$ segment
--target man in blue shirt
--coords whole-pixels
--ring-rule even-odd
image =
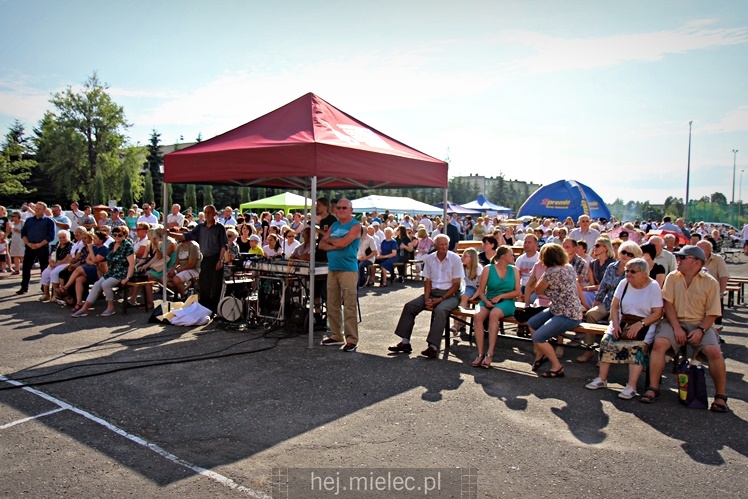
[[[21,288],[15,293],[19,295],[27,293],[30,280],[31,270],[35,261],[37,258],[42,272],[47,268],[49,260],[49,243],[55,239],[55,223],[51,218],[45,217],[44,213],[47,208],[46,204],[42,202],[37,202],[34,208],[34,216],[27,218],[21,230],[21,235],[25,245],[25,250],[22,271],[22,275]]]
[[[339,219],[332,224],[329,231],[320,239],[319,248],[327,252],[328,269],[327,286],[327,306],[330,335],[322,340],[321,345],[340,345],[344,343],[343,351],[355,352],[358,341],[357,299],[358,261],[357,257],[361,234],[361,224],[353,217],[351,201],[342,198],[336,205],[336,214]],[[345,338],[342,330],[344,317]],[[344,314],[341,313],[341,304],[344,308]]]
[[[54,234],[54,238],[51,244],[51,249],[55,250],[59,242],[57,237],[57,233],[61,230],[70,230],[71,225],[71,221],[62,211],[62,207],[58,204],[54,204],[51,208],[53,215],[53,220],[55,224]]]

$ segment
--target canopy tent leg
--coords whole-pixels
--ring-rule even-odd
[[[316,209],[310,220],[310,256],[309,279],[309,299],[310,301],[308,315],[308,348],[313,348],[314,338],[314,311],[315,289],[316,239]],[[311,176],[311,199],[315,204],[317,197],[317,176]]]

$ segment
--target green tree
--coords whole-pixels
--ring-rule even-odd
[[[97,204],[106,204],[108,200],[107,198],[103,175],[100,170],[95,173],[92,187],[89,191],[89,198],[92,203]]]
[[[34,192],[24,185],[31,176],[33,170],[37,165],[35,160],[31,158],[28,138],[25,135],[23,126],[17,119],[7,132],[0,154],[0,195],[4,197],[28,194]]]
[[[188,184],[186,188],[184,197],[183,199],[184,207],[192,209],[194,211],[202,211],[198,209],[197,203],[196,186],[193,184]]]
[[[240,189],[240,205],[251,201],[250,190],[249,186],[242,186]]]
[[[154,201],[158,198],[162,202],[162,191],[163,175],[160,170],[163,163],[163,154],[160,147],[160,139],[161,135],[153,128],[147,148],[147,155],[145,165],[150,173],[152,181],[154,194],[157,196],[151,199]],[[160,202],[158,206],[162,206]]]
[[[128,127],[123,108],[115,103],[107,92],[108,86],[100,81],[96,72],[84,82],[80,91],[69,87],[64,91],[54,94],[50,101],[55,109],[46,113],[40,123],[37,144],[40,166],[49,176],[60,194],[73,198],[80,195],[92,197],[98,187],[93,180],[100,171],[104,186],[104,199],[115,198],[121,183],[121,173],[122,160],[119,154],[126,141],[125,132]]]
[[[173,189],[172,184],[168,184],[167,191],[167,199],[166,206],[170,209],[173,204]]]
[[[146,171],[144,175],[145,175],[145,186],[144,193],[142,198],[142,202],[152,203],[154,200],[153,184],[151,176],[150,171]]]
[[[711,203],[717,204],[722,206],[726,206],[727,204],[727,199],[725,195],[719,192],[716,192],[711,195]]]
[[[213,189],[212,185],[205,185],[203,191],[203,204],[207,206],[208,205],[213,205],[214,203],[213,193]]]
[[[123,176],[121,200],[120,200],[125,212],[131,207],[134,202],[133,192],[132,185],[132,179],[129,171],[125,171]]]

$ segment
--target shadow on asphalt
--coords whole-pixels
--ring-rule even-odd
[[[30,384],[65,379],[62,383],[38,385],[43,391],[90,411],[129,432],[157,444],[181,458],[208,469],[234,463],[410,391],[419,391],[421,400],[429,404],[441,402],[446,391],[454,391],[471,378],[486,394],[502,401],[511,411],[527,411],[529,397],[562,400],[566,406],[550,409],[580,443],[593,445],[604,442],[608,433],[615,432],[601,400],[610,400],[619,410],[631,414],[664,435],[683,441],[683,450],[696,462],[712,465],[724,463],[720,451],[729,448],[748,457],[748,437],[745,421],[735,415],[683,409],[671,391],[663,390],[663,397],[651,406],[617,399],[616,392],[583,390],[584,377],[594,371],[567,362],[567,377],[555,380],[538,380],[527,370],[511,370],[510,363],[527,361],[532,350],[530,342],[501,337],[493,370],[471,368],[476,349],[463,343],[453,348],[449,362],[402,355],[347,354],[332,348],[306,349],[307,335],[287,335],[281,330],[272,332],[224,330],[216,326],[194,330],[162,325],[138,337],[123,335],[139,331],[145,320],[143,313],[127,316],[127,323],[109,329],[107,337],[59,356],[84,354],[87,358],[53,365],[37,365],[6,375]],[[124,456],[119,445],[104,437],[58,425],[55,418],[40,418],[42,422],[119,461]],[[135,460],[121,463],[161,485],[184,477],[187,471],[166,473]],[[728,389],[732,399],[747,400],[743,374],[731,371],[728,362]],[[34,414],[19,390],[0,391],[0,401],[30,415]],[[734,333],[727,333],[724,351],[729,361],[745,364],[748,356],[745,346],[729,342]],[[70,334],[67,316],[60,325],[50,325],[40,333],[23,339],[30,342],[53,334]],[[746,316],[728,311],[726,324],[745,324]],[[14,306],[10,311],[13,328],[24,328],[20,313]],[[625,380],[625,367],[612,368],[611,383]],[[673,388],[675,379],[668,373],[663,387]],[[708,379],[710,396],[715,391]],[[350,424],[340,431],[353,431]]]

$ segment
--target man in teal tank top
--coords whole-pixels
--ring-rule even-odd
[[[344,343],[343,350],[347,352],[355,352],[358,341],[357,299],[358,262],[357,256],[361,232],[361,227],[358,221],[353,218],[351,201],[345,199],[340,199],[336,206],[337,221],[333,223],[329,231],[319,242],[319,248],[326,251],[328,260],[327,293],[327,311],[330,334],[322,340],[321,345],[340,345]],[[342,328],[344,324],[344,337]]]

